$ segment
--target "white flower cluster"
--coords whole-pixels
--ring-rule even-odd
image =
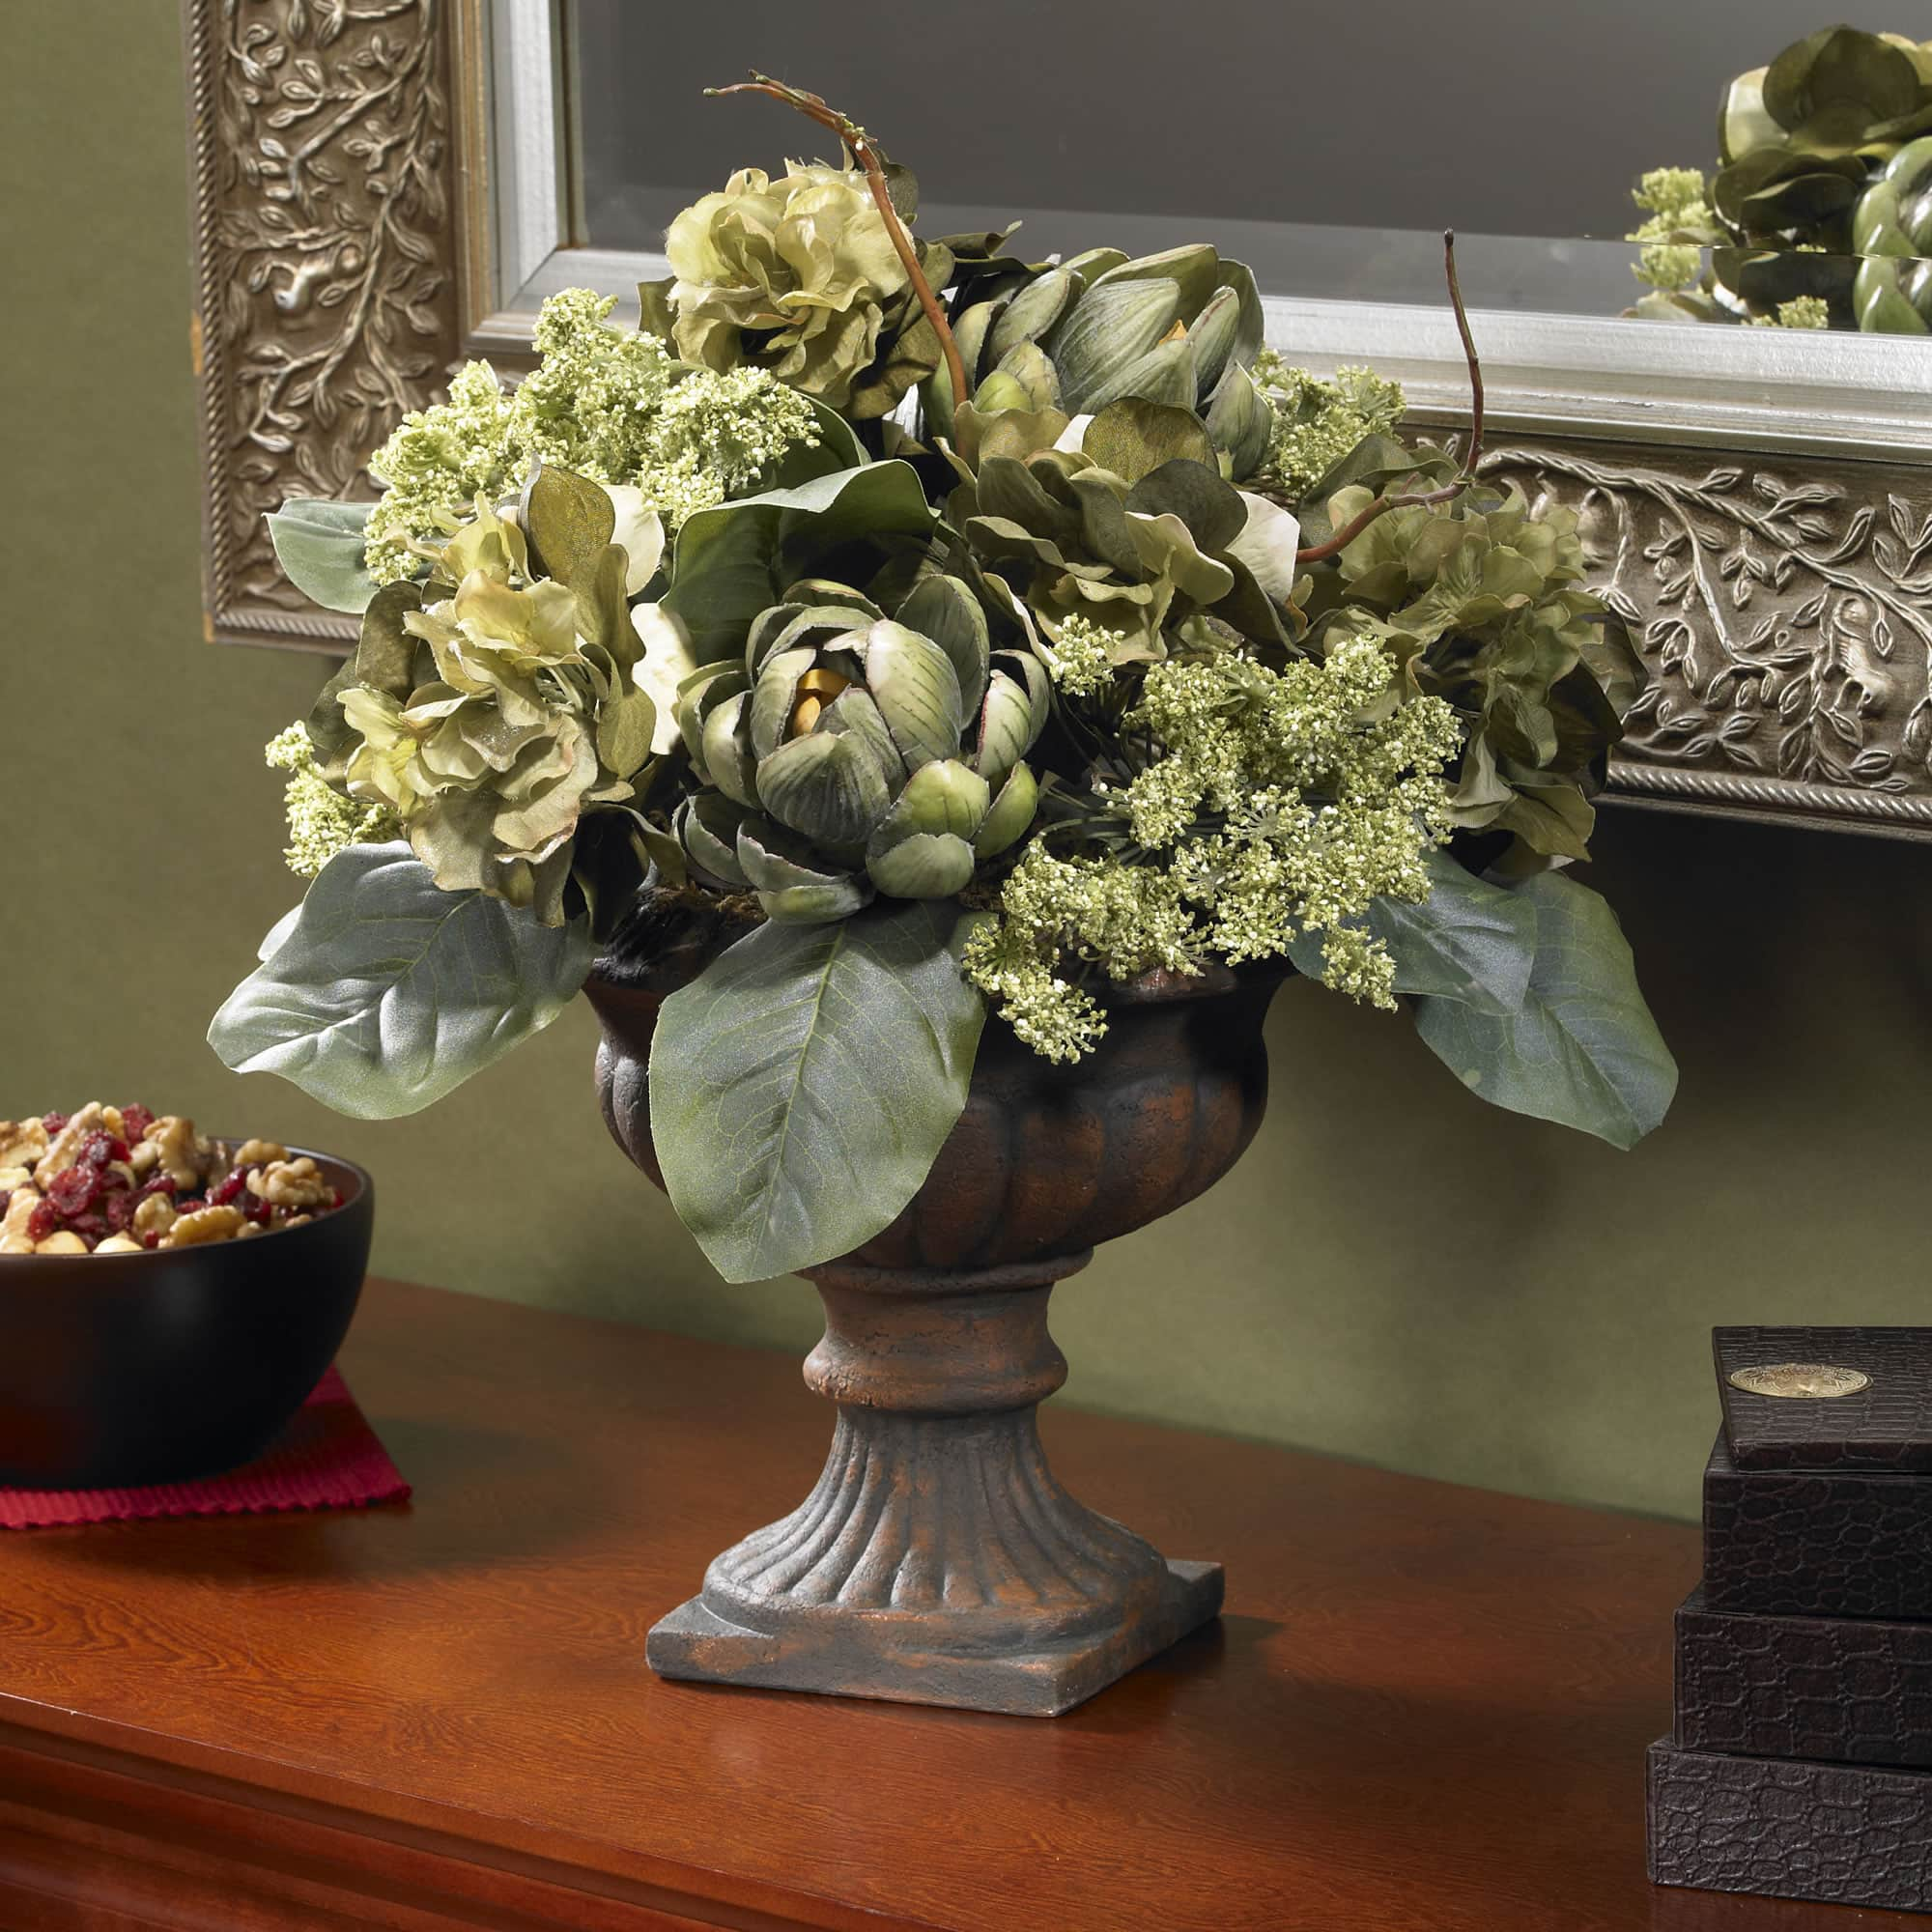
[[[493,500],[520,487],[534,458],[606,484],[635,486],[671,531],[692,514],[743,492],[794,446],[818,443],[817,423],[806,399],[763,371],[748,368],[723,373],[686,368],[658,336],[606,326],[615,298],[572,289],[546,299],[534,334],[540,366],[508,393],[488,362],[469,362],[452,378],[448,401],[407,415],[368,466],[384,492],[366,527],[366,564],[379,582],[410,577],[419,568],[418,544],[442,542],[479,496]]]
[[[1393,703],[1394,660],[1371,638],[1343,640],[1324,661],[1297,661],[1277,672],[1238,654],[1151,666],[1127,723],[1156,740],[1160,753],[1119,793],[1096,791],[1089,799],[1093,851],[1060,858],[1037,838],[1003,887],[999,916],[969,942],[966,969],[1022,1038],[1051,1059],[1077,1060],[1106,1030],[1101,1004],[1066,975],[1069,959],[1124,981],[1155,968],[1193,974],[1210,956],[1231,964],[1283,955],[1304,930],[1324,932],[1323,982],[1375,1005],[1393,1006],[1393,959],[1359,921],[1378,897],[1421,900],[1430,891],[1424,854],[1448,835],[1450,792],[1440,774],[1461,744],[1462,725],[1450,705],[1433,696]]]

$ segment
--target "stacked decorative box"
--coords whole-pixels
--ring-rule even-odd
[[[1676,1732],[1649,1751],[1649,1861],[1656,1883],[1932,1913],[1932,1329],[1718,1328],[1713,1337],[1724,1422],[1704,1475],[1704,1579],[1676,1614]],[[1745,1383],[1801,1392],[1760,1394]]]

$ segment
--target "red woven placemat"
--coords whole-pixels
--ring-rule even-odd
[[[237,1470],[196,1482],[127,1489],[39,1492],[0,1487],[0,1528],[18,1529],[153,1518],[348,1508],[404,1500],[412,1492],[332,1366],[277,1439],[260,1458]]]

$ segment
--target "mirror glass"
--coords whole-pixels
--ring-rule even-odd
[[[1031,258],[1105,242],[1138,253],[1203,239],[1250,263],[1270,295],[1436,305],[1442,300],[1440,230],[1456,228],[1464,293],[1472,307],[1614,317],[1646,295],[1633,189],[1647,171],[1667,167],[1717,173],[1719,107],[1736,77],[1821,29],[1823,0],[1635,0],[1596,8],[1494,0],[1445,9],[1437,0],[1317,7],[1267,0],[976,0],[970,11],[845,0],[836,9],[762,0],[665,12],[628,0],[573,0],[564,16],[581,243],[604,250],[657,251],[672,214],[738,168],[821,155],[827,137],[762,99],[704,99],[702,87],[742,78],[748,62],[817,92],[857,119],[920,178],[922,231],[936,235],[1024,222],[1014,246]],[[1746,226],[1700,228],[1679,182],[1658,223],[1675,253],[1648,265],[1681,286],[1647,304],[1663,318],[1722,324],[1757,318],[1925,334],[1931,326],[1932,185],[1932,48],[1873,50],[1862,37],[1910,28],[1924,0],[1891,0],[1851,15],[1861,36],[1818,49],[1774,92],[1800,128],[1736,123],[1781,151],[1727,190]],[[1866,197],[1898,149],[1918,156],[1883,211]],[[1886,256],[1861,282],[1859,246]],[[1923,106],[1928,140],[1912,148],[1913,118]]]

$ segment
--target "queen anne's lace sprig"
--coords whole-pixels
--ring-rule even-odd
[[[1086,848],[1062,855],[1037,838],[1003,886],[997,916],[969,941],[965,968],[1022,1039],[1052,1060],[1077,1061],[1105,1034],[1103,1007],[1073,976],[1088,968],[1122,981],[1157,968],[1193,975],[1211,957],[1233,963],[1283,955],[1307,929],[1325,933],[1322,980],[1356,999],[1392,1007],[1394,960],[1360,920],[1378,896],[1422,901],[1431,890],[1423,856],[1450,832],[1450,792],[1440,774],[1461,746],[1462,724],[1448,703],[1431,696],[1388,704],[1394,660],[1371,638],[1340,641],[1324,661],[1293,662],[1278,672],[1237,654],[1151,666],[1126,723],[1159,749],[1122,789],[1091,791],[1081,805]]]
[[[1328,382],[1286,363],[1276,351],[1264,348],[1257,356],[1250,374],[1273,419],[1264,469],[1286,496],[1298,499],[1367,437],[1391,435],[1407,407],[1402,386],[1365,367],[1344,366]]]
[[[453,377],[447,401],[409,414],[369,463],[370,472],[385,489],[366,526],[366,562],[379,582],[411,577],[422,561],[413,544],[441,542],[479,495],[492,499],[520,487],[533,458],[603,483],[637,487],[672,531],[689,516],[744,491],[794,446],[817,444],[817,426],[807,399],[761,369],[690,370],[680,363],[658,336],[605,326],[616,298],[572,289],[547,299],[533,338],[540,366],[508,393],[488,362],[472,360]]]
[[[401,821],[384,802],[351,798],[328,783],[317,770],[312,744],[304,725],[298,722],[281,732],[264,749],[268,766],[289,773],[284,797],[290,842],[283,855],[290,870],[301,877],[315,877],[336,854],[354,844],[381,842],[402,836]]]

